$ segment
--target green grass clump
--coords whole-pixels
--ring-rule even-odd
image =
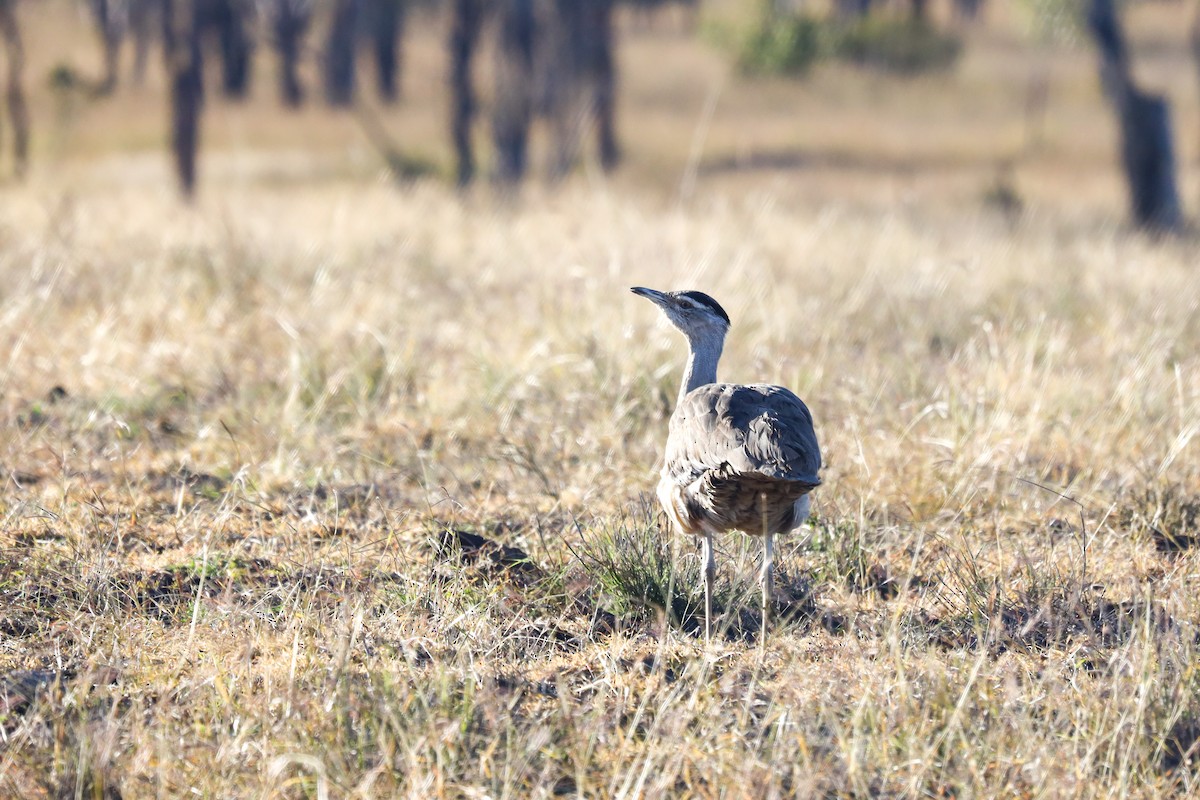
[[[696,592],[701,573],[698,559],[681,557],[673,551],[671,538],[659,530],[649,504],[643,504],[634,514],[605,521],[590,531],[583,531],[582,543],[576,548],[576,554],[583,566],[599,584],[617,614],[641,617],[664,612],[670,624],[688,630],[695,630],[703,624],[703,598]]]
[[[799,14],[783,16],[765,16],[744,37],[738,46],[737,61],[739,67],[745,74],[795,76],[804,75],[822,55],[822,23],[808,15]]]
[[[962,42],[957,36],[939,30],[927,22],[888,15],[871,15],[851,21],[820,18],[807,13],[785,13],[771,11],[762,13],[751,27],[739,37],[715,30],[709,38],[734,50],[736,63],[741,72],[748,75],[798,77],[806,74],[821,60],[836,60],[902,75],[911,75],[948,69],[956,63],[962,49]]]
[[[869,16],[836,31],[832,38],[833,55],[842,60],[895,73],[912,74],[948,69],[956,63],[962,49],[962,43],[956,36],[942,32],[925,21],[879,16]]]

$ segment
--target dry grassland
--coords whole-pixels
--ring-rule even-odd
[[[1009,217],[983,202],[997,155],[1020,137],[969,119],[1020,103],[1018,44],[991,33],[956,74],[907,84],[827,70],[798,87],[729,84],[730,102],[702,123],[711,50],[665,31],[629,34],[625,122],[632,166],[609,183],[588,171],[553,191],[536,185],[507,207],[483,191],[461,198],[436,180],[394,188],[359,140],[352,122],[310,110],[311,148],[275,128],[274,112],[214,105],[205,192],[194,209],[175,201],[159,154],[138,149],[151,124],[133,109],[146,98],[130,94],[82,111],[85,123],[61,141],[44,134],[35,178],[0,195],[0,797],[1157,797],[1200,793],[1199,564],[1200,247],[1193,237],[1157,243],[1124,230],[1103,108],[1093,89],[1063,90],[1069,110],[1051,118],[1048,148],[1017,176],[1029,206]],[[781,545],[780,618],[765,643],[755,636],[755,545],[730,536],[720,544],[722,635],[708,651],[695,632],[697,549],[663,537],[651,495],[684,345],[627,286],[700,287],[721,299],[734,320],[722,373],[726,380],[783,382],[809,401],[827,460],[812,526]],[[840,142],[854,157],[760,163],[754,153],[827,153],[839,128],[815,115],[827,104],[846,122]],[[954,91],[966,111],[943,99],[931,146],[920,133],[919,101]],[[1089,76],[1090,53],[1061,55],[1063,74]],[[431,45],[414,48],[415,70],[434,70]],[[959,141],[964,161],[922,161]],[[416,126],[440,113],[412,99]],[[1194,103],[1179,89],[1180,119],[1194,121]],[[1192,186],[1193,148],[1184,140],[1185,186]],[[670,58],[644,72],[655,41]],[[670,71],[695,88],[668,92]],[[848,121],[874,119],[874,137]]]

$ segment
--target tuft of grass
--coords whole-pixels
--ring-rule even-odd
[[[696,546],[700,539],[678,539],[661,530],[657,506],[644,499],[640,505],[615,519],[604,519],[579,529],[580,543],[572,549],[582,568],[598,583],[614,614],[643,622],[664,619],[670,625],[692,635],[704,630],[702,563]],[[714,632],[731,639],[751,640],[761,630],[761,599],[757,560],[761,550],[757,539],[734,533],[718,538],[717,574],[713,589]],[[777,562],[773,606],[777,624],[814,617],[816,609],[812,599],[812,580],[789,575]],[[734,579],[735,570],[749,559],[754,566],[739,579]],[[720,550],[732,544],[732,557],[722,557]],[[828,614],[825,622],[836,627],[841,623]]]
[[[612,604],[614,613],[642,619],[664,613],[668,623],[689,632],[694,632],[703,626],[703,597],[695,591],[700,584],[701,571],[698,559],[679,556],[669,535],[661,532],[654,506],[644,498],[634,509],[616,518],[600,519],[592,526],[579,528],[580,542],[573,549],[581,565],[597,582]],[[721,606],[727,595],[726,591],[714,599],[714,607]]]
[[[900,589],[899,584],[886,565],[887,561],[876,552],[868,540],[868,528],[860,522],[844,519],[817,522],[804,550],[812,569],[812,580],[818,583],[832,583],[856,592],[874,592],[886,599],[894,597]]]
[[[1154,484],[1144,486],[1131,493],[1120,512],[1121,524],[1135,536],[1148,538],[1161,553],[1179,553],[1195,548],[1200,542],[1200,496],[1188,491],[1186,487],[1173,483],[1160,481]]]
[[[742,72],[751,75],[802,76],[811,68],[823,54],[822,37],[823,23],[807,14],[772,15],[766,15],[743,35],[737,45],[736,59],[737,65]]]
[[[897,18],[890,15],[869,15],[848,25],[838,25],[831,38],[833,55],[845,61],[889,72],[908,75],[948,69],[956,63],[962,51],[962,43],[955,35],[941,31],[926,21],[908,18]]]
[[[733,52],[736,65],[745,75],[803,77],[821,60],[836,60],[902,76],[947,70],[956,64],[962,51],[962,42],[956,35],[943,31],[924,21],[888,14],[873,14],[848,21],[818,17],[806,12],[784,12],[770,7],[761,11],[750,27],[729,29],[714,21],[707,26],[709,40]]]

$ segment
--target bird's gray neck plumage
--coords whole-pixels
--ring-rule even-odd
[[[723,336],[717,335],[699,336],[693,339],[689,338],[689,358],[677,400],[677,406],[681,404],[686,395],[696,388],[717,382],[717,367],[723,348]]]

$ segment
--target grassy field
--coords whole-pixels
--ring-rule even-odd
[[[61,61],[88,75],[99,63],[82,21],[60,3],[27,8],[37,136],[31,180],[0,192],[0,797],[1155,797],[1200,794],[1200,462],[1200,244],[1192,234],[1159,242],[1126,230],[1111,127],[1086,47],[1041,51],[1005,18],[969,33],[966,60],[952,73],[905,81],[829,66],[800,83],[742,81],[714,49],[669,27],[624,26],[622,124],[628,165],[609,180],[587,168],[556,189],[534,182],[510,205],[482,189],[460,197],[438,178],[394,187],[353,119],[315,108],[284,116],[263,82],[260,103],[210,105],[199,202],[177,201],[162,152],[157,80],[103,102],[50,96],[43,77]],[[684,353],[682,341],[629,285],[707,290],[733,317],[722,378],[785,383],[809,402],[827,460],[811,526],[781,542],[779,617],[765,642],[756,635],[757,542],[731,535],[719,544],[721,635],[708,649],[696,632],[696,544],[664,536],[652,489]],[[1174,99],[1185,199],[1196,216],[1197,83],[1171,6],[1140,8],[1132,18],[1142,74]],[[403,105],[382,116],[406,150],[447,171],[437,23],[420,20]],[[1021,115],[1030,72],[1047,64],[1050,102],[1042,144],[1026,149]],[[993,203],[998,178],[1022,196],[1023,211]]]

